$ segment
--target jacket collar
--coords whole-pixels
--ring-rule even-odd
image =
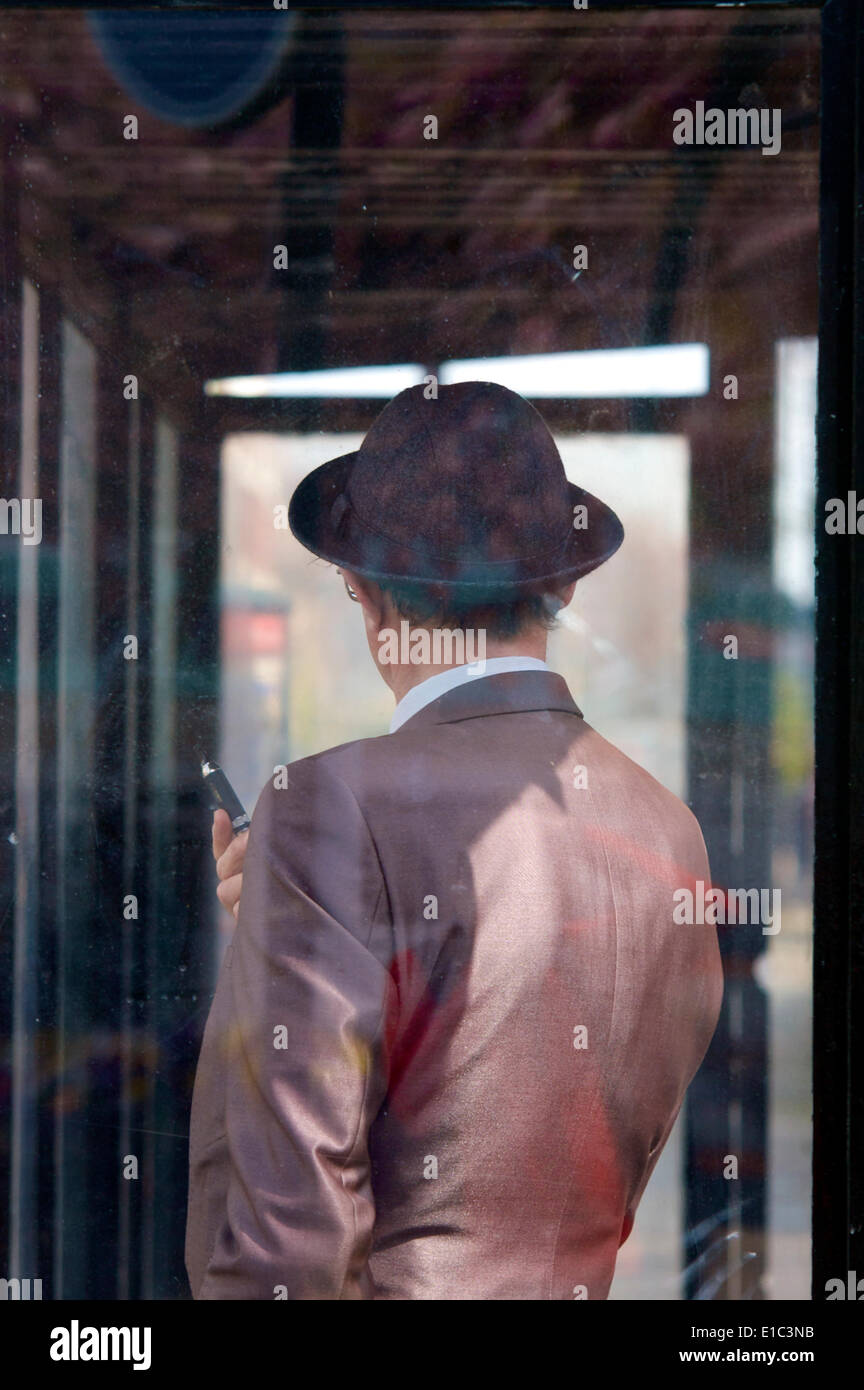
[[[563,678],[554,672],[538,671],[520,671],[481,677],[445,693],[419,710],[389,737],[398,737],[401,732],[425,725],[455,722],[484,716],[539,710],[557,710],[584,717],[573,699]]]

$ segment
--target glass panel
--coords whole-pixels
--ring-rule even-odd
[[[100,1004],[89,983],[91,892],[96,865],[90,823],[97,696],[94,656],[95,597],[96,419],[95,414],[96,356],[92,346],[73,324],[65,319],[62,325],[60,516],[57,724],[57,973],[58,993],[55,1132],[54,1297],[63,1298],[85,1297],[88,1285],[82,1256],[95,1236],[84,1195],[90,1188],[94,1134],[88,1123],[90,1106],[94,1103],[89,1032]]]
[[[12,1052],[12,1127],[9,1263],[11,1277],[34,1279],[39,1266],[36,1240],[38,1185],[32,1157],[38,1146],[37,1022],[38,1018],[38,851],[39,823],[38,674],[38,544],[41,540],[41,526],[31,530],[30,543],[20,547],[18,576],[16,805],[15,961]],[[41,515],[38,456],[38,368],[39,296],[31,281],[23,281],[21,336],[21,495],[34,505],[33,520]]]
[[[178,1025],[177,996],[183,982],[176,969],[176,943],[171,934],[176,912],[172,899],[176,890],[178,821],[177,808],[177,618],[178,445],[176,431],[163,416],[156,419],[152,524],[152,628],[153,656],[150,692],[150,794],[148,914],[152,913],[152,924],[146,932],[147,953],[148,1037],[155,1049],[146,1125],[143,1135],[145,1179],[154,1193],[171,1180],[176,1145],[172,1122],[175,1107],[176,1065],[174,1051]],[[158,1253],[171,1240],[172,1209],[154,1200],[145,1207],[143,1239],[143,1297],[166,1297],[171,1274],[159,1265]]]
[[[216,980],[240,924],[218,904],[200,759],[218,757],[249,812],[277,767],[352,741],[387,737],[394,701],[371,660],[361,615],[332,566],[303,550],[285,524],[294,487],[318,464],[357,451],[385,403],[410,384],[504,383],[533,403],[549,426],[567,478],[607,501],[622,518],[627,540],[612,561],[580,581],[549,639],[548,655],[591,727],[691,808],[702,828],[724,916],[754,892],[759,918],[719,924],[727,990],[716,1031],[621,1246],[609,1295],[614,1300],[806,1299],[809,1295],[814,417],[816,413],[819,12],[757,6],[692,9],[369,10],[170,14],[6,11],[0,58],[0,105],[17,133],[1,166],[5,310],[22,331],[4,335],[18,483],[3,502],[1,623],[14,610],[16,690],[0,711],[17,738],[14,762],[0,772],[1,850],[14,868],[14,943],[3,938],[10,1115],[5,1266],[16,1279],[41,1279],[45,1298],[188,1298],[183,1248],[192,1085]],[[609,874],[651,877],[634,844],[616,845]],[[41,543],[25,546],[20,507],[38,493],[43,503]],[[505,438],[492,496],[504,496],[511,461]]]

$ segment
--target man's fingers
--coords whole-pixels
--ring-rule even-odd
[[[216,862],[217,874],[220,880],[217,890],[217,896],[220,902],[238,920],[239,903],[242,886],[242,870],[248,838],[248,830],[234,837],[228,813],[219,808],[214,814],[212,831],[213,851]]]
[[[217,860],[216,867],[219,878],[224,880],[242,871],[248,838],[248,831],[245,831],[233,838]]]
[[[217,888],[217,897],[224,907],[233,913],[236,919],[242,887],[242,874],[237,874],[229,878],[221,881]]]
[[[218,861],[232,842],[233,835],[230,817],[224,809],[217,809],[214,813],[212,828],[213,857]]]

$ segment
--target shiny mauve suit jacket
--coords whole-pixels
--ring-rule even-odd
[[[587,725],[559,675],[533,671],[488,676],[451,691],[419,711],[394,734],[353,742],[287,766],[287,786],[264,788],[251,823],[238,924],[223,964],[202,1046],[192,1107],[186,1264],[194,1297],[205,1299],[539,1300],[607,1297],[620,1243],[717,1022],[723,981],[715,928],[673,923],[673,891],[710,877],[698,822],[682,803]]]

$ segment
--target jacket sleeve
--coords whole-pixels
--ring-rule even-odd
[[[367,947],[376,921],[387,917],[387,896],[374,843],[352,792],[318,757],[289,765],[282,775],[285,786],[267,784],[255,807],[245,861],[242,897],[229,966],[226,1022],[220,1042],[225,1078],[225,1122],[229,1169],[225,1210],[198,1296],[202,1299],[361,1299],[375,1296],[367,1266],[374,1216],[367,1134],[386,1093],[384,1031],[393,988],[388,972]]]

